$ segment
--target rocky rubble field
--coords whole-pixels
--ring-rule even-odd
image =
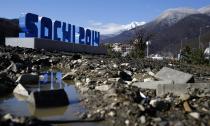
[[[193,74],[196,82],[209,82],[210,76],[210,67],[182,64],[176,61],[165,60],[161,61],[156,61],[145,59],[117,58],[111,58],[107,56],[95,56],[84,54],[75,54],[60,52],[48,52],[44,50],[38,50],[7,47],[0,47],[0,92],[1,96],[11,92],[17,83],[15,82],[20,75],[24,73],[33,73],[37,74],[44,70],[60,70],[65,74],[64,79],[68,80],[72,80],[75,84],[81,95],[81,101],[89,111],[80,115],[81,119],[93,119],[97,120],[100,119],[107,121],[111,125],[121,126],[125,125],[136,126],[140,125],[155,126],[180,126],[197,125],[206,126],[210,125],[210,102],[209,97],[198,97],[192,94],[179,96],[175,96],[172,94],[168,94],[162,97],[156,97],[156,90],[142,89],[132,86],[132,83],[139,81],[145,81],[145,79],[156,80],[150,73],[155,73],[165,66],[188,73]],[[6,122],[11,123],[15,122],[9,122],[2,115],[2,124]],[[21,124],[26,124],[26,121],[22,121]]]

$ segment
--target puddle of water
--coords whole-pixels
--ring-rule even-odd
[[[0,99],[0,110],[3,114],[10,113],[16,116],[34,116],[40,119],[47,120],[75,120],[79,119],[79,114],[84,112],[87,110],[81,104],[79,98],[80,97],[74,85],[67,84],[67,83],[62,81],[61,79],[62,77],[61,73],[55,73],[57,74],[51,73],[47,73],[48,75],[51,74],[50,79],[49,76],[44,76],[49,78],[47,80],[51,79],[49,80],[51,81],[46,81],[45,83],[41,82],[37,85],[32,85],[27,87],[27,89],[32,90],[30,91],[57,89],[64,88],[68,96],[68,97],[70,104],[67,106],[52,108],[40,108],[38,109],[33,105],[24,100],[28,99],[27,98],[19,95],[14,95],[12,94],[7,97],[1,98]],[[100,123],[76,123],[70,125],[74,126],[78,126],[83,125],[90,126],[94,125],[95,126],[101,126],[104,124]],[[59,126],[64,126],[70,124],[59,124]],[[54,77],[51,76],[53,75]],[[57,78],[59,79],[54,79]]]

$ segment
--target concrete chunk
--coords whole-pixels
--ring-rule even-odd
[[[175,95],[180,96],[184,94],[188,94],[190,95],[202,97],[203,96],[210,96],[210,83],[187,83],[185,84],[160,84],[157,86],[156,93],[157,96],[161,96],[168,93],[173,93]]]
[[[36,107],[38,108],[55,107],[64,106],[69,104],[68,96],[67,95],[64,89],[59,89],[57,90],[52,90],[40,91],[32,92],[29,97],[28,100],[31,103]]]
[[[155,76],[157,78],[161,80],[170,80],[174,81],[175,84],[192,83],[194,83],[194,79],[192,74],[185,73],[177,70],[172,69],[167,67],[163,67]]]
[[[20,84],[18,84],[13,91],[14,94],[16,94],[28,97],[29,95],[27,90]]]
[[[137,82],[132,84],[132,85],[140,88],[149,89],[156,89],[159,84],[173,84],[173,81],[169,80],[164,80],[162,81],[157,81],[143,82]]]

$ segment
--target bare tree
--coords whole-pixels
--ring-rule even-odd
[[[135,47],[134,48],[131,52],[131,56],[137,58],[144,58],[145,56],[146,42],[150,40],[152,36],[152,34],[147,35],[145,31],[144,30],[134,29],[134,33],[135,37],[131,40],[131,44]]]

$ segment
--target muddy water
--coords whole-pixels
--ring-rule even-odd
[[[61,81],[59,82],[54,79],[53,80],[49,78],[50,81],[44,84],[30,85],[26,88],[31,91],[38,90],[47,90],[63,88],[66,92],[67,93],[70,104],[67,106],[52,108],[47,108],[39,109],[35,107],[30,103],[25,100],[28,99],[22,96],[12,94],[6,97],[0,98],[0,112],[4,114],[9,113],[10,113],[17,116],[34,116],[40,119],[45,120],[75,120],[79,119],[79,115],[84,112],[87,111],[80,101],[80,96],[76,89],[74,85],[70,84],[65,83],[67,82]],[[104,121],[99,123],[76,123],[70,125],[72,126],[84,126],[82,125],[89,126],[103,126],[105,125]],[[63,126],[67,125],[71,124],[58,124]]]

